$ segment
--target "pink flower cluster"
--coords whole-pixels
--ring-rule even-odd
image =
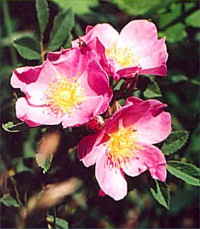
[[[11,79],[11,85],[15,88],[19,88],[24,95],[16,101],[16,113],[17,117],[31,127],[42,125],[55,125],[61,123],[64,128],[99,122],[93,120],[99,120],[100,115],[104,113],[109,109],[113,95],[112,87],[109,83],[111,79],[117,80],[131,78],[141,74],[166,75],[167,70],[166,63],[168,56],[164,39],[158,39],[156,25],[146,20],[133,20],[124,27],[119,34],[110,24],[99,24],[93,27],[89,25],[86,29],[86,34],[72,42],[72,48],[49,53],[41,66],[17,68],[13,73]],[[148,100],[144,101],[136,97],[128,97],[125,105],[104,121],[101,117],[101,124],[96,126],[95,133],[82,139],[78,146],[80,159],[86,167],[96,164],[95,174],[100,187],[103,192],[116,200],[122,199],[127,193],[127,184],[124,175],[137,176],[148,169],[153,178],[162,181],[166,181],[166,161],[162,153],[154,144],[158,143],[167,138],[171,131],[171,118],[169,113],[164,111],[166,105],[157,100]]]

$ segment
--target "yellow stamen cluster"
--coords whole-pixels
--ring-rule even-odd
[[[136,138],[136,132],[131,128],[120,128],[118,131],[111,134],[109,134],[110,140],[109,138],[108,144],[108,148],[107,155],[109,159],[110,164],[115,167],[120,167],[122,163],[125,163],[130,160],[129,159],[133,157],[134,153],[134,152],[137,148],[137,146],[135,142]]]
[[[46,95],[47,103],[50,107],[53,112],[57,114],[61,114],[69,112],[76,106],[83,102],[86,98],[84,94],[84,90],[83,89],[78,82],[74,81],[70,81],[63,77],[50,84],[46,92]]]
[[[107,48],[105,52],[107,57],[108,57],[113,60],[121,67],[128,67],[137,65],[139,62],[139,58],[133,54],[133,52],[131,48],[125,47],[118,47],[114,44],[109,48]]]

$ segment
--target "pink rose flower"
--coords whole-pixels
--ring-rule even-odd
[[[133,20],[126,25],[119,34],[110,24],[97,24],[95,27],[89,26],[86,29],[86,34],[80,39],[87,43],[97,37],[105,48],[105,54],[109,63],[110,71],[115,79],[119,79],[121,77],[134,77],[136,73],[139,74],[152,74],[161,76],[166,75],[167,71],[166,63],[168,56],[167,52],[164,38],[158,40],[157,34],[157,30],[155,24],[147,20]],[[72,41],[73,47],[77,47],[79,39]]]
[[[127,183],[124,177],[124,174],[134,177],[148,170],[153,178],[162,181],[166,181],[166,161],[164,155],[157,147],[153,145],[162,141],[167,138],[171,131],[171,117],[169,113],[162,110],[167,106],[157,100],[151,100],[144,101],[135,97],[130,97],[127,101],[126,105],[119,110],[109,119],[105,123],[103,129],[95,134],[86,137],[82,139],[78,146],[80,158],[86,167],[96,164],[95,169],[96,178],[102,191],[114,199],[119,200],[125,197],[127,193]]]
[[[54,61],[46,60],[42,65],[34,67],[24,67],[16,69],[13,73],[11,79],[11,85],[15,88],[20,88],[25,95],[25,96],[18,99],[16,103],[16,113],[18,118],[26,123],[30,126],[38,126],[43,124],[48,125],[53,125],[62,123],[63,127],[77,126],[86,123],[97,115],[106,111],[112,96],[112,91],[109,86],[108,76],[94,60],[88,62],[87,58],[80,57],[80,50],[76,49],[71,49],[65,52],[65,57],[56,59],[55,56],[50,56],[56,60]]]

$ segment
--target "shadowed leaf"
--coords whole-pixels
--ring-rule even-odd
[[[171,133],[170,135],[164,143],[161,149],[162,151],[165,155],[169,155],[174,153],[178,150],[182,148],[187,141],[189,135],[187,131],[183,130],[179,130]]]

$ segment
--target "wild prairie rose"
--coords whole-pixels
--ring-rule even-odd
[[[117,200],[124,198],[127,193],[127,183],[124,177],[124,174],[134,177],[148,170],[153,178],[162,181],[166,181],[166,161],[164,156],[160,150],[155,146],[153,145],[162,141],[167,138],[171,131],[171,117],[169,113],[162,110],[167,106],[157,100],[150,100],[144,101],[135,97],[130,97],[127,101],[126,105],[118,110],[111,118],[107,120],[102,130],[93,135],[87,136],[80,141],[78,148],[80,158],[86,167],[96,164],[95,169],[96,178],[102,191],[114,199]]]
[[[98,38],[105,48],[105,53],[107,60],[109,63],[109,74],[112,74],[115,79],[119,79],[121,77],[134,77],[136,73],[139,74],[143,74],[166,75],[167,71],[166,63],[168,56],[167,52],[164,38],[158,40],[157,34],[157,30],[155,24],[147,20],[133,20],[126,25],[119,34],[110,24],[97,24],[95,27],[89,26],[86,29],[86,34],[79,38],[86,43],[86,44],[96,37]],[[79,39],[72,41],[72,46],[77,48]]]
[[[20,88],[25,95],[25,96],[18,99],[16,103],[16,113],[18,118],[26,123],[30,126],[36,126],[44,124],[51,125],[62,123],[63,127],[76,126],[83,124],[94,118],[97,115],[105,112],[112,97],[112,92],[109,86],[108,77],[98,64],[94,61],[88,62],[88,60],[83,58],[78,63],[76,59],[80,59],[80,53],[75,48],[67,51],[64,60],[59,59],[59,61],[54,62],[47,59],[42,65],[34,67],[24,67],[16,69],[13,73],[11,79],[11,85],[15,88]]]

